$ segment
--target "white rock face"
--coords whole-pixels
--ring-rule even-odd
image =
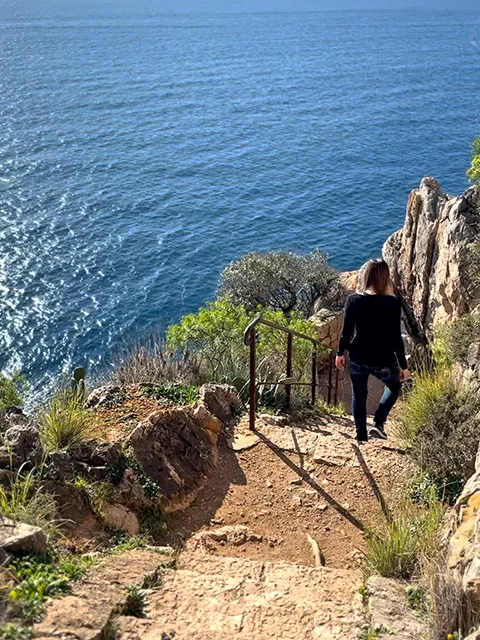
[[[413,331],[430,337],[434,328],[471,311],[478,302],[478,291],[473,287],[469,269],[470,253],[469,246],[478,235],[480,220],[478,209],[480,198],[479,191],[472,187],[459,197],[451,197],[443,192],[438,182],[433,178],[423,178],[419,188],[410,193],[404,227],[391,236],[384,245],[383,254],[391,269],[395,285],[411,315]]]

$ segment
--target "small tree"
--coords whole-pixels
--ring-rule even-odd
[[[24,404],[24,395],[28,390],[28,386],[23,376],[18,372],[14,372],[10,377],[0,372],[0,412],[4,412],[15,407],[22,407]]]
[[[473,141],[472,146],[472,164],[470,168],[467,172],[471,182],[474,184],[480,184],[480,137]]]
[[[469,257],[468,270],[473,282],[476,286],[480,286],[480,239],[477,239],[469,245]],[[473,184],[480,185],[480,137],[473,141],[472,146],[472,164],[467,174]],[[480,211],[480,198],[479,200],[479,213]]]
[[[291,252],[250,253],[226,267],[222,275],[218,291],[218,297],[230,297],[233,303],[245,307],[247,311],[253,311],[260,306],[283,312],[288,318],[295,310],[307,317],[313,314],[316,301],[327,304],[339,298],[341,290],[338,272],[328,265],[328,255],[318,249],[305,256],[295,254]]]
[[[228,298],[224,298],[199,309],[197,313],[185,315],[178,324],[169,327],[167,334],[167,343],[173,350],[186,350],[195,355],[204,380],[234,383],[239,380],[248,381],[249,373],[249,351],[243,342],[243,333],[251,321],[259,312],[266,319],[285,326],[312,337],[316,337],[316,330],[312,323],[293,312],[288,321],[282,312],[258,308],[249,313],[243,306],[238,306]],[[258,328],[258,343],[257,347],[258,369],[260,377],[269,373],[281,373],[285,371],[286,337],[284,333],[260,324]],[[294,358],[293,367],[295,377],[308,379],[311,369],[312,343],[296,338],[294,346]]]

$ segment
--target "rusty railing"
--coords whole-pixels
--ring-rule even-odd
[[[256,349],[257,335],[256,328],[259,323],[281,331],[287,334],[287,345],[286,380],[275,382],[260,382],[265,386],[275,386],[280,384],[285,386],[285,404],[287,409],[290,409],[291,403],[291,386],[310,386],[312,405],[315,405],[317,384],[317,347],[319,343],[316,339],[276,323],[266,320],[262,317],[258,317],[247,326],[244,335],[244,342],[250,349],[250,368],[249,393],[250,397],[249,418],[249,426],[252,431],[255,427],[257,391],[258,384],[256,378]],[[312,378],[311,382],[295,382],[291,381],[293,365],[293,340],[294,336],[311,342],[313,346],[312,351]]]

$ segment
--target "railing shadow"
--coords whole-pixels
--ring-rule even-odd
[[[256,436],[291,469],[300,477],[326,501],[331,506],[341,515],[359,530],[363,532],[366,530],[366,526],[339,503],[312,478],[307,471],[293,462],[280,448],[275,445],[259,431],[255,430]]]
[[[379,486],[369,468],[362,453],[357,444],[351,444],[356,457],[370,485],[373,492],[379,503],[388,523],[392,523],[392,515],[387,505]]]

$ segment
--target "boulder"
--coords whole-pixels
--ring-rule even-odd
[[[69,453],[65,451],[54,451],[46,455],[45,462],[43,476],[44,479],[58,483],[67,482],[73,479],[76,473],[73,462],[70,457]]]
[[[0,516],[0,549],[7,553],[35,553],[43,556],[46,552],[47,546],[47,539],[45,534],[41,528],[26,524],[13,521]]]
[[[243,411],[244,407],[241,399],[237,391],[234,387],[224,384],[216,384],[210,383],[202,386],[200,390],[200,399],[211,414],[220,420],[224,424],[230,423],[234,417]]]
[[[189,411],[184,409],[173,409],[153,413],[146,422],[139,424],[126,441],[126,443],[140,464],[144,472],[160,488],[159,502],[165,511],[174,511],[185,508],[193,501],[204,485],[208,474],[217,461],[218,453],[216,440],[194,420]]]
[[[43,448],[41,443],[39,431],[35,428],[22,423],[8,428],[4,434],[3,445],[0,449],[0,465],[4,468],[11,466],[14,470],[19,469],[23,464],[28,463],[29,467],[35,467],[40,463],[43,457]]]
[[[136,514],[132,510],[121,504],[111,504],[103,500],[99,506],[103,517],[103,518],[107,525],[125,531],[130,535],[134,536],[140,534],[140,523]]]
[[[84,463],[91,467],[109,467],[113,466],[122,454],[122,450],[121,443],[117,442],[108,442],[96,440],[92,440],[80,444],[71,449],[70,454],[70,458],[75,461]]]
[[[122,392],[122,388],[116,385],[110,384],[96,388],[91,392],[86,401],[86,406],[89,408],[97,408],[103,406],[108,406],[118,401],[119,396]]]
[[[434,178],[424,178],[419,187],[410,194],[404,227],[392,235],[386,242],[383,249],[383,255],[390,267],[394,284],[403,301],[409,333],[420,342],[431,337],[435,328],[471,311],[475,306],[478,293],[469,273],[469,245],[477,237],[479,221],[478,208],[480,200],[479,192],[474,186],[459,197],[452,197],[444,193],[439,184]]]
[[[199,401],[192,406],[186,407],[194,421],[201,427],[212,434],[218,435],[222,432],[223,428],[222,422],[210,412],[202,401]]]

